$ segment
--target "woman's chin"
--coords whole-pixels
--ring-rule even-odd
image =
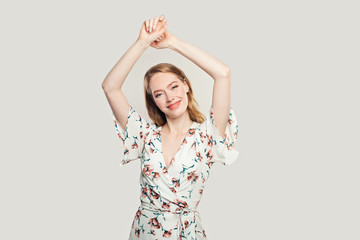
[[[175,109],[167,109],[165,113],[166,116],[172,118],[177,118],[181,116],[186,112],[187,108],[185,107],[186,108],[180,107],[179,107]]]

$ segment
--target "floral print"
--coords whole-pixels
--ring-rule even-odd
[[[200,213],[196,210],[201,199],[212,165],[216,162],[226,165],[232,164],[238,158],[238,152],[235,147],[238,131],[238,125],[234,111],[231,107],[224,137],[220,135],[215,123],[212,107],[209,112],[209,117],[202,123],[193,122],[181,145],[168,167],[166,167],[161,148],[161,127],[147,121],[143,118],[130,106],[125,131],[121,127],[113,114],[113,118],[116,133],[122,141],[124,148],[123,158],[119,165],[123,166],[131,161],[140,160],[140,205],[135,215],[130,232],[129,239],[160,239],[173,239],[200,240],[207,239],[205,231],[201,223]]]

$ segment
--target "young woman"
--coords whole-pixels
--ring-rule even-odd
[[[143,22],[138,38],[111,70],[102,83],[102,87],[112,110],[116,133],[122,140],[124,147],[124,158],[121,162],[121,166],[135,160],[140,160],[141,173],[140,182],[141,191],[140,204],[133,221],[129,239],[206,239],[205,231],[201,224],[200,214],[196,209],[199,203],[213,163],[218,162],[228,166],[237,159],[238,153],[235,147],[238,131],[238,126],[234,112],[230,105],[230,84],[231,80],[229,68],[220,61],[201,50],[177,38],[167,30],[167,22],[164,15]],[[138,114],[128,102],[122,91],[122,86],[129,72],[139,57],[150,46],[157,49],[169,48],[183,55],[209,74],[214,80],[212,103],[207,120],[197,108],[190,82],[182,70],[169,63],[161,63],[154,66],[145,73],[144,84],[145,100],[149,116],[154,123],[149,122]]]

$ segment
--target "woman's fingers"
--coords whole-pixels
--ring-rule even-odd
[[[147,20],[145,21],[146,29],[149,33],[149,20]]]
[[[155,17],[154,21],[154,25],[152,30],[156,30],[154,29],[156,28],[159,21],[159,17]]]
[[[161,20],[161,22],[160,20],[154,29],[158,30],[157,31],[161,30],[164,26],[164,20]]]
[[[163,34],[154,41],[158,42],[161,41],[165,36],[163,35],[165,34]]]
[[[150,21],[149,29],[149,33],[151,33],[154,26],[153,23],[154,25],[154,19],[151,18]]]
[[[164,14],[163,16],[162,14],[159,18],[158,16],[153,19],[154,18],[152,18],[148,20],[146,20],[146,29],[148,33],[150,33],[156,29],[159,24],[160,26],[160,28],[164,26],[165,23],[163,22],[165,18]]]
[[[149,34],[153,32],[154,31],[161,31],[166,28],[167,22],[166,20],[164,23],[165,17],[166,16],[162,15],[159,17],[151,18],[145,21],[145,29]],[[160,40],[161,39],[160,37],[156,40]],[[164,35],[163,36],[164,38]]]
[[[160,25],[158,30],[160,31],[161,29],[162,33],[161,37],[162,36],[165,37],[165,34],[164,36],[163,32],[165,32],[167,27],[168,21],[166,21],[162,23],[161,26]]]
[[[162,21],[166,18],[165,17],[164,15],[159,16],[161,17],[156,17],[154,25],[155,25],[154,28],[155,29],[157,25],[158,22],[161,22],[161,26],[163,26],[164,22]]]

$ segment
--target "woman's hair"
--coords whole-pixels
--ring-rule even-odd
[[[158,126],[163,126],[167,122],[165,114],[157,107],[155,103],[151,92],[150,85],[150,81],[153,75],[160,72],[165,73],[173,73],[184,83],[186,82],[189,88],[187,95],[188,99],[188,103],[187,110],[189,114],[190,119],[196,122],[201,123],[205,120],[205,116],[197,109],[198,104],[194,97],[192,88],[190,82],[183,71],[171,64],[167,63],[159,63],[149,69],[146,73],[144,77],[144,87],[145,99],[146,107],[148,111],[148,114],[152,121]]]

